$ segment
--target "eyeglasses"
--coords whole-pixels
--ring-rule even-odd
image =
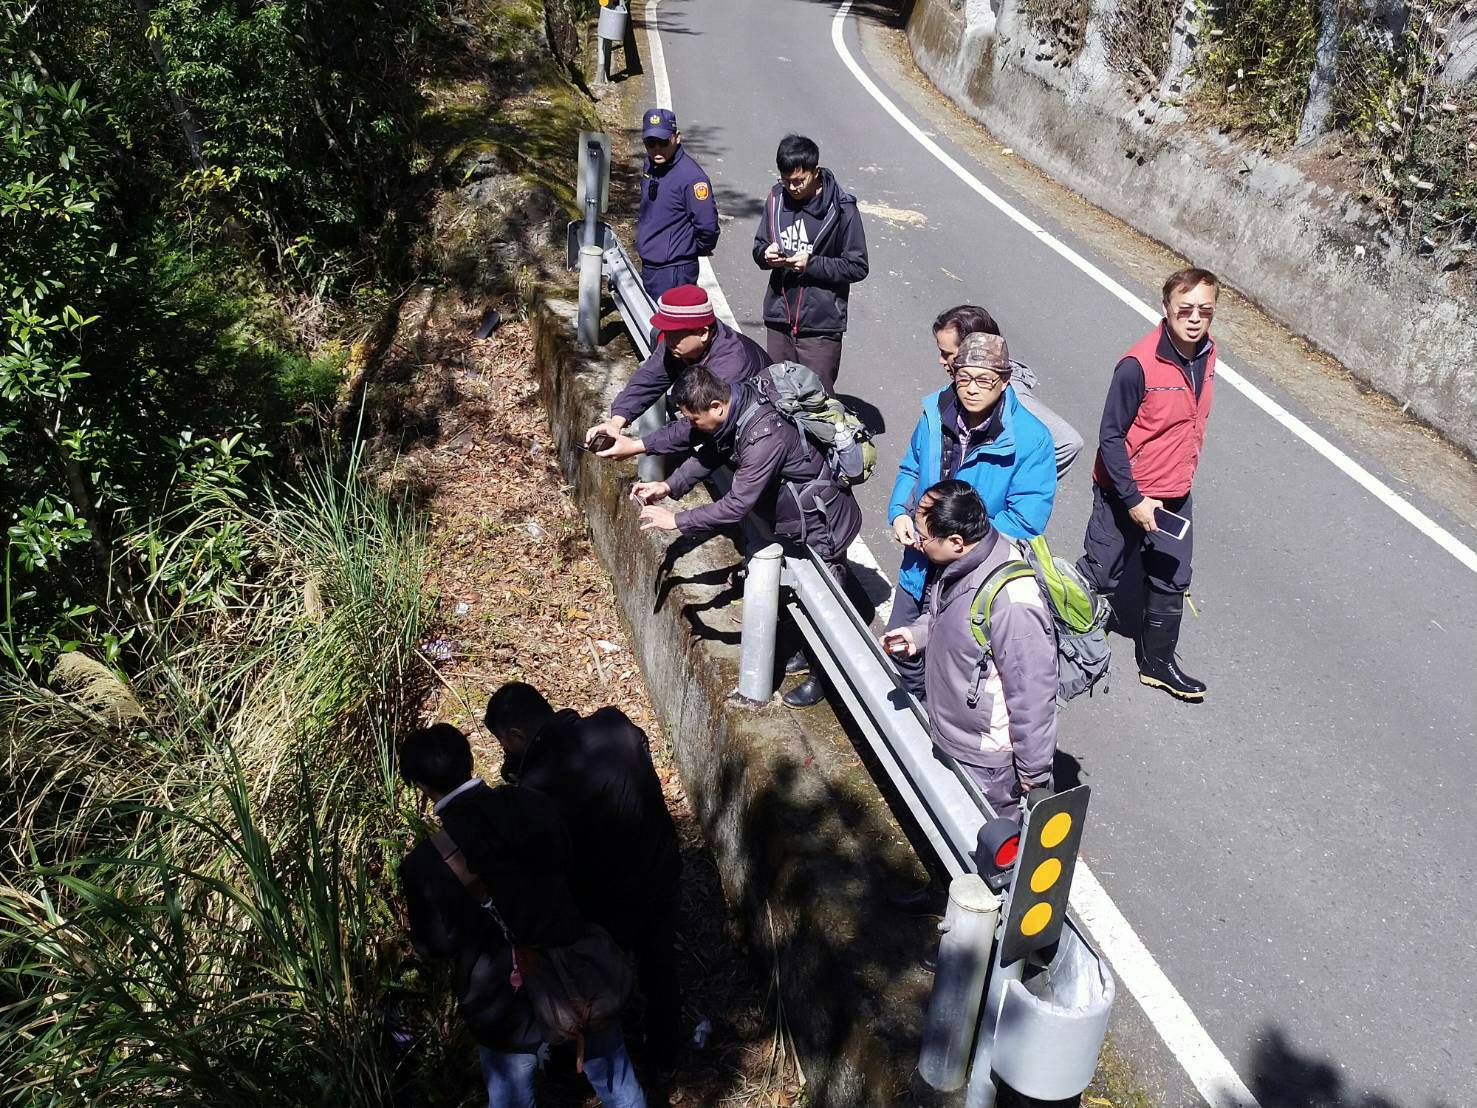
[[[1175,316],[1180,319],[1190,319],[1195,317],[1197,313],[1201,318],[1208,320],[1212,318],[1216,310],[1214,305],[1180,305],[1175,310]]]
[[[787,191],[798,191],[807,187],[813,179],[813,174],[803,170],[801,174],[789,177],[781,177],[780,181]]]
[[[972,386],[978,388],[982,391],[989,391],[1004,383],[1009,375],[994,374],[974,375],[958,370],[954,370],[952,376],[957,388],[966,389]]]

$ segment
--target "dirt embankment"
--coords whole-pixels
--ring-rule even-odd
[[[773,1004],[771,983],[756,975],[731,925],[717,874],[653,712],[606,574],[554,458],[547,414],[539,401],[524,307],[533,290],[567,281],[556,242],[572,207],[577,134],[597,126],[594,102],[570,68],[583,48],[566,0],[457,0],[444,23],[446,62],[425,84],[421,160],[434,187],[422,203],[428,220],[415,254],[426,280],[403,296],[394,317],[363,345],[339,423],[368,442],[381,480],[399,490],[425,514],[439,618],[423,649],[436,674],[423,718],[451,721],[471,735],[480,775],[491,782],[500,778],[501,750],[480,723],[488,695],[505,680],[528,680],[558,706],[586,712],[613,703],[647,730],[657,771],[682,841],[684,872],[678,947],[688,1033],[704,1018],[713,1024],[705,1048],[688,1047],[670,1076],[641,1071],[650,1104],[777,1106],[799,1103],[803,1087]],[[597,1103],[570,1059],[555,1053],[539,1103],[555,1108]],[[451,1103],[478,1102],[475,1054],[468,1039],[458,1088],[447,1090]],[[475,337],[493,309],[502,321],[485,339]]]

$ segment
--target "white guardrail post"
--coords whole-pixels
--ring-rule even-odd
[[[623,0],[600,0],[601,5],[597,26],[597,60],[595,82],[599,86],[609,83],[611,61],[616,43],[624,44],[627,28],[628,10]]]
[[[935,1090],[953,1092],[964,1085],[987,973],[990,967],[1001,901],[976,874],[964,874],[951,881],[947,910],[940,927],[942,934],[930,1003],[924,1027],[918,1069],[923,1079]]]
[[[744,583],[738,696],[744,700],[756,704],[768,703],[774,692],[775,653],[782,560],[782,547],[776,543],[770,543],[750,556]]]

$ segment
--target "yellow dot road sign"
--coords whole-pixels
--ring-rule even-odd
[[[1026,955],[1056,942],[1063,926],[1075,863],[1081,841],[1090,788],[1086,785],[1052,795],[1030,807],[1020,839],[1020,850],[1010,891],[1000,955],[1000,966],[1009,965]]]

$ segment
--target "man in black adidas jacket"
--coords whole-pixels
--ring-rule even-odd
[[[867,278],[869,266],[865,234],[855,197],[841,188],[830,171],[819,165],[819,147],[807,137],[791,134],[780,142],[776,157],[780,180],[772,187],[763,208],[752,251],[756,265],[771,272],[763,308],[766,328],[766,348],[771,362],[796,361],[812,369],[834,396],[848,312],[850,286]]]
[[[635,958],[640,986],[646,1000],[645,1031],[650,1059],[661,1068],[671,1065],[680,1042],[681,1006],[674,945],[680,890],[681,859],[676,832],[651,758],[648,735],[616,707],[604,707],[584,718],[571,708],[556,712],[538,689],[522,682],[507,682],[491,696],[484,723],[505,751],[503,777],[553,800],[568,827],[575,854],[570,874],[576,901],[585,917],[604,927]]]
[[[465,858],[469,870],[482,878],[493,904],[518,946],[555,947],[574,943],[586,929],[567,876],[571,857],[569,839],[555,803],[539,792],[507,786],[490,788],[472,774],[472,753],[465,734],[443,722],[411,734],[400,748],[400,775],[433,803],[435,816]],[[422,957],[452,960],[459,1011],[477,1043],[491,1108],[534,1105],[533,1081],[545,1035],[515,968],[513,948],[492,914],[483,908],[446,863],[430,838],[417,844],[400,866],[400,882],[406,899],[413,945]],[[617,1021],[588,1031],[585,1040],[585,1073],[606,1108],[646,1108]]]

